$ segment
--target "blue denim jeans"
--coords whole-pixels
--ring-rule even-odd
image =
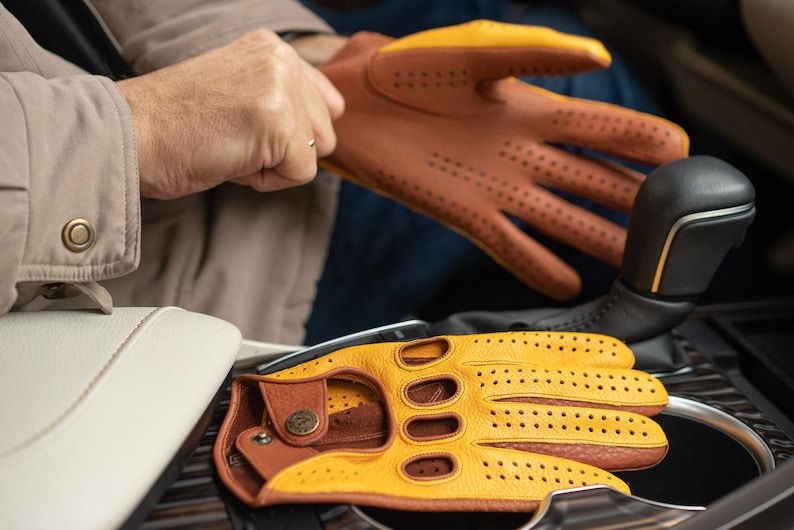
[[[319,282],[316,300],[307,325],[306,344],[313,344],[353,332],[397,321],[415,313],[439,296],[451,278],[466,268],[488,271],[498,269],[480,249],[459,234],[397,203],[349,182],[343,182],[339,198],[339,207],[324,271]],[[572,13],[556,7],[527,7],[517,14],[508,3],[497,0],[387,0],[371,8],[354,12],[323,9],[306,0],[305,4],[318,12],[340,33],[349,34],[359,30],[371,30],[394,36],[400,36],[436,26],[454,24],[480,18],[547,26],[569,33],[594,36]],[[615,103],[634,109],[660,114],[658,108],[624,63],[613,54],[614,64],[606,71],[570,77],[548,78],[523,78],[528,82],[565,95]],[[548,245],[582,274],[585,284],[605,293],[615,276],[615,271],[574,250],[531,234]],[[510,285],[511,296],[524,296],[527,306],[552,303],[522,285]],[[620,222],[626,222],[626,217],[596,205],[576,202]],[[466,299],[466,307],[450,307],[450,312],[478,307],[478,300]],[[488,308],[494,305],[494,300],[487,300]]]

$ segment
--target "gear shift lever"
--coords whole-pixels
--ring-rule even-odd
[[[639,368],[666,370],[675,366],[667,333],[690,315],[699,296],[705,292],[714,274],[729,250],[740,244],[755,215],[754,188],[742,173],[721,160],[706,156],[694,156],[661,166],[650,174],[639,190],[630,220],[621,273],[605,296],[572,308],[550,308],[503,312],[472,312],[456,314],[431,326],[431,332],[453,334],[513,330],[587,331],[615,336],[629,343],[635,351]]]
[[[699,156],[673,162],[659,168],[643,184],[638,193],[629,226],[621,273],[622,281],[637,293],[651,297],[667,299],[684,298],[696,298],[705,292],[714,274],[729,250],[742,242],[746,230],[754,218],[754,189],[746,177],[730,165],[711,157]]]

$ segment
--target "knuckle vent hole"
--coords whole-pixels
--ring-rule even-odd
[[[404,429],[406,434],[410,439],[421,442],[447,438],[459,432],[461,424],[459,418],[453,414],[448,416],[431,416],[417,417],[413,418],[407,422]]]
[[[412,366],[417,366],[437,360],[446,355],[450,349],[450,345],[447,339],[441,337],[415,341],[404,344],[400,349],[399,355],[402,362],[407,365]]]
[[[407,387],[405,391],[406,398],[411,402],[418,405],[431,405],[445,402],[453,398],[458,393],[458,384],[454,379],[443,378],[426,379],[415,382]]]
[[[406,476],[415,480],[435,480],[447,477],[453,474],[457,468],[456,462],[452,456],[441,454],[436,455],[424,455],[412,458],[403,464],[402,471]]]

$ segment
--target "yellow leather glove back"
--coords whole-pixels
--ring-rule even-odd
[[[626,230],[549,192],[551,187],[627,212],[644,177],[617,164],[578,156],[558,147],[564,143],[643,163],[662,164],[688,155],[688,137],[681,128],[665,120],[612,105],[566,97],[517,81],[513,75],[571,75],[608,67],[612,58],[596,40],[559,33],[546,28],[477,21],[466,24],[431,30],[395,40],[375,33],[357,33],[332,60],[321,68],[346,98],[346,112],[335,124],[339,147],[322,164],[336,172],[433,218],[466,235],[526,284],[555,299],[567,299],[580,292],[579,274],[515,226],[505,214],[525,221],[531,227],[616,266],[621,262]]]
[[[464,336],[444,336],[404,343],[384,343],[351,347],[268,376],[241,376],[233,382],[231,404],[215,445],[215,460],[221,479],[241,500],[253,506],[301,502],[340,502],[409,510],[446,511],[531,511],[552,490],[604,483],[627,493],[628,486],[606,470],[635,470],[655,465],[667,453],[667,441],[660,427],[647,416],[658,413],[667,402],[667,394],[660,382],[648,374],[631,369],[634,356],[624,344],[613,338],[592,334],[515,332]]]

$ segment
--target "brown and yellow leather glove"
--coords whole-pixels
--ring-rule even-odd
[[[516,80],[515,75],[569,75],[606,68],[612,58],[597,40],[559,33],[547,28],[477,21],[423,32],[396,40],[374,33],[359,33],[330,61],[321,68],[346,98],[346,112],[334,125],[339,146],[322,164],[343,176],[394,199],[466,235],[524,283],[559,301],[576,295],[581,288],[578,274],[551,252],[516,227],[506,215],[514,216],[541,232],[616,266],[620,265],[625,241],[625,229],[548,191],[555,188],[626,212],[630,209],[643,176],[618,164],[580,156],[559,147],[564,143],[637,162],[659,165],[688,155],[688,137],[681,128],[663,119],[603,103],[565,97]]]
[[[433,511],[531,511],[552,490],[603,484],[628,493],[628,485],[607,471],[633,470],[654,466],[667,453],[667,440],[659,425],[647,417],[661,411],[668,399],[662,383],[646,373],[630,369],[635,358],[623,342],[598,334],[512,332],[462,336],[443,336],[402,343],[383,343],[350,347],[267,376],[244,375],[233,381],[230,407],[217,438],[214,457],[221,480],[244,502],[255,507],[283,503],[348,503],[406,510]]]

